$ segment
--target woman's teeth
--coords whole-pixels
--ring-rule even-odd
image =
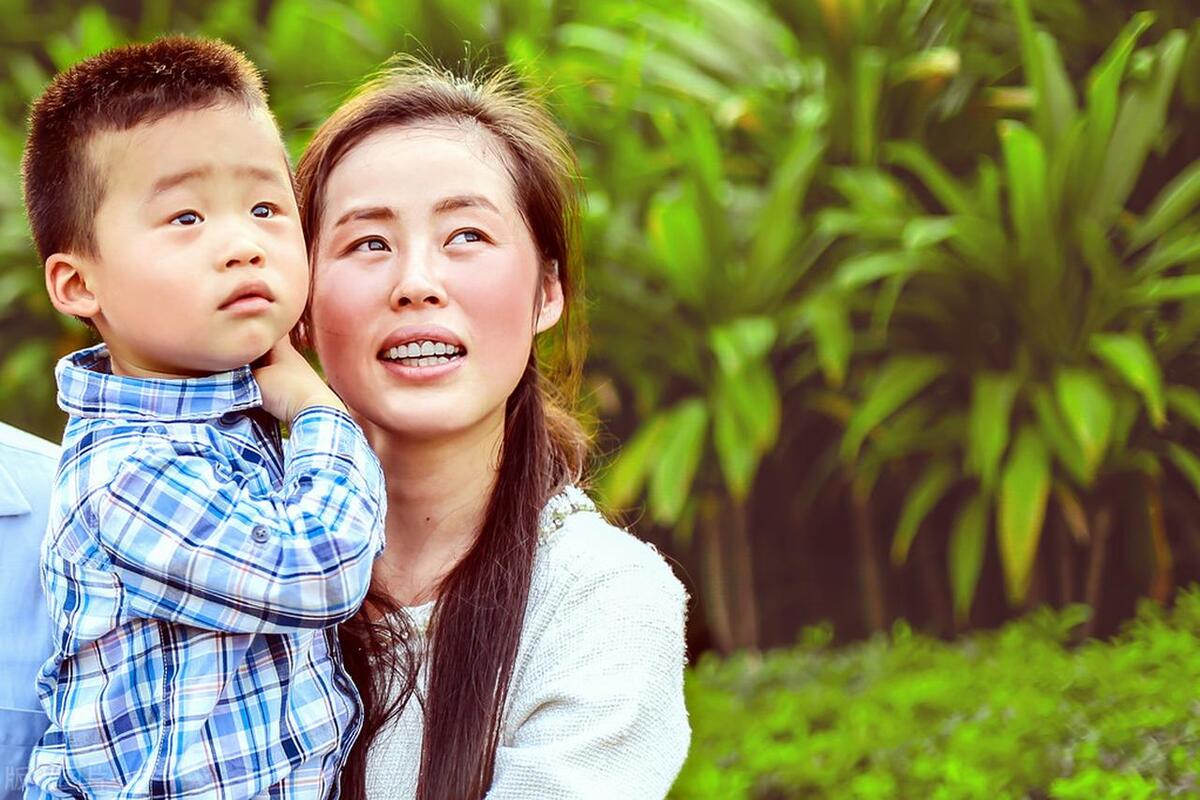
[[[426,341],[413,342],[391,348],[383,353],[386,358],[406,366],[415,367],[424,367],[447,363],[451,360],[462,355],[462,350],[456,345],[426,340]]]

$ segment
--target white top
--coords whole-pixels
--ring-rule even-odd
[[[691,736],[683,692],[686,592],[656,548],[607,522],[581,491],[570,486],[543,511],[539,546],[536,550],[526,616],[514,668],[488,800],[664,798],[684,761]],[[423,735],[423,711],[415,695],[394,724],[380,733],[368,755],[366,782],[368,800],[401,800],[415,796]],[[419,629],[427,625],[435,603],[407,609]],[[418,692],[425,692],[425,669],[418,674]]]

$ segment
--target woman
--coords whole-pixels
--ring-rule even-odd
[[[318,130],[297,169],[302,212],[313,268],[313,296],[300,335],[318,354],[330,383],[361,422],[383,465],[389,486],[386,554],[376,562],[371,593],[359,616],[342,628],[345,659],[366,706],[365,723],[343,774],[343,796],[354,798],[627,798],[664,796],[682,763],[690,736],[682,690],[686,594],[664,560],[649,546],[606,522],[575,484],[580,479],[587,440],[564,409],[580,369],[581,327],[571,310],[578,298],[574,161],[564,136],[541,108],[503,79],[461,80],[410,64],[368,83]],[[543,377],[534,338],[557,331],[559,369]]]

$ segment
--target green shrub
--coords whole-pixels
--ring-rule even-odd
[[[889,636],[833,650],[829,628],[808,629],[798,646],[761,657],[705,658],[688,674],[687,695],[694,732],[692,750],[672,796],[682,798],[1057,798],[1062,799],[1200,797],[1200,587],[1193,587],[1167,612],[1148,601],[1117,638],[1071,646],[1071,635],[1089,614],[1084,606],[1039,611],[1000,630],[948,643],[913,632],[901,622]]]

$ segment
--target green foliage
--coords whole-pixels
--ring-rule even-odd
[[[1171,612],[1146,602],[1135,619],[1111,643],[1093,640],[1075,648],[1067,643],[1088,612],[1078,605],[1056,612],[1043,609],[999,630],[949,644],[913,633],[901,622],[886,636],[842,649],[829,648],[829,629],[808,629],[798,646],[756,659],[742,654],[724,661],[707,656],[688,675],[686,688],[694,735],[690,756],[672,798],[943,798],[992,800],[996,798],[1114,798],[1194,796],[1200,786],[1200,588],[1181,593]]]
[[[861,347],[849,357],[861,365],[846,393],[852,400],[841,455],[906,494],[892,554],[903,561],[922,520],[942,502],[963,504],[949,560],[955,604],[961,614],[979,574],[977,532],[980,503],[996,509],[995,534],[1011,603],[1024,600],[1044,529],[1052,482],[1061,481],[1090,496],[1080,525],[1111,500],[1097,487],[1145,474],[1154,480],[1134,502],[1152,505],[1164,463],[1194,485],[1194,433],[1169,421],[1167,396],[1176,396],[1180,417],[1191,407],[1186,384],[1195,379],[1192,347],[1200,328],[1200,160],[1185,164],[1136,212],[1130,199],[1155,147],[1161,148],[1189,37],[1182,30],[1166,31],[1157,42],[1139,50],[1136,45],[1155,20],[1152,14],[1134,14],[1079,88],[1066,69],[1055,37],[1038,27],[1025,0],[1012,2],[1025,79],[1035,100],[1028,121],[1001,118],[997,124],[998,153],[979,157],[967,179],[952,172],[926,144],[910,141],[883,142],[880,159],[891,169],[840,168],[831,181],[848,206],[824,212],[825,228],[840,235],[830,249],[840,261],[827,286],[852,294],[850,305],[874,310],[850,330],[880,337],[875,347]],[[941,420],[947,434],[909,433],[912,419]]]

